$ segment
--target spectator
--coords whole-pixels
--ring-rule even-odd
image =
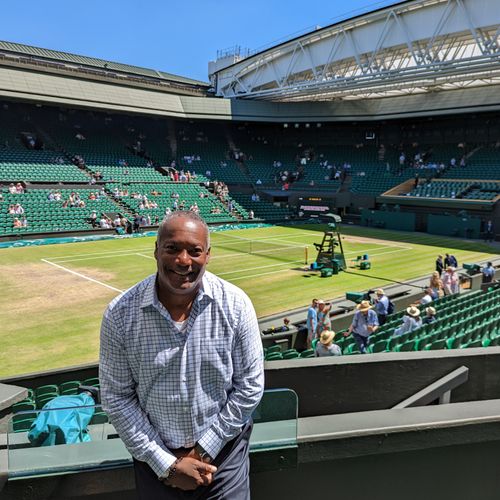
[[[442,278],[443,287],[445,295],[449,295],[459,293],[459,278],[454,267],[452,266],[448,266]]]
[[[316,336],[319,337],[321,333],[325,330],[331,330],[331,323],[329,314],[331,309],[331,303],[326,303],[321,299],[317,301],[318,310],[317,311],[317,317]]]
[[[250,209],[248,213],[248,218],[251,220],[255,219],[254,218],[254,211]]]
[[[444,268],[443,258],[442,255],[438,255],[438,256],[435,263],[435,270],[439,273],[439,277],[442,273]]]
[[[307,315],[306,324],[308,333],[307,334],[307,348],[311,348],[312,341],[316,333],[317,324],[318,322],[317,313],[318,299],[313,299],[311,305],[308,310]]]
[[[456,268],[458,267],[458,263],[456,257],[447,253],[445,255],[444,264],[444,268],[448,268],[450,266]]]
[[[485,225],[485,241],[488,242],[493,242],[494,238],[494,232],[493,225],[491,220],[488,220]]]
[[[316,357],[339,356],[343,354],[339,346],[333,343],[335,336],[335,332],[330,330],[325,330],[320,333],[319,340],[316,345],[315,352]]]
[[[444,290],[443,283],[440,277],[441,275],[437,272],[439,271],[434,271],[431,276],[430,280],[429,287],[432,291],[432,294],[433,300],[436,300],[444,295]]]
[[[426,289],[425,294],[419,302],[422,305],[426,305],[430,304],[433,300],[433,292],[431,288],[430,287]]]
[[[422,321],[420,317],[420,310],[414,304],[406,309],[406,315],[403,316],[403,321],[401,326],[394,331],[394,336],[399,336],[408,333],[417,329],[422,326]]]
[[[355,341],[361,353],[366,353],[369,343],[369,336],[378,329],[378,319],[376,314],[368,300],[363,300],[356,308],[357,310],[354,315],[352,322],[347,331],[344,335],[347,336],[352,333]]]
[[[10,194],[17,194],[16,186],[12,183],[10,184],[8,189]]]
[[[430,306],[425,309],[426,315],[422,322],[424,324],[430,324],[436,321],[435,314],[436,316],[436,310],[434,307]]]
[[[383,289],[380,288],[376,290],[376,296],[374,309],[377,315],[378,319],[379,326],[384,325],[387,319],[389,304],[389,299],[384,293]]]
[[[13,219],[13,227],[16,228],[21,228],[22,226],[22,224],[20,220],[17,217]]]
[[[490,283],[492,282],[494,277],[495,277],[495,269],[492,264],[492,262],[488,262],[486,268],[485,266],[482,270],[482,275],[483,275],[482,279],[482,283]]]

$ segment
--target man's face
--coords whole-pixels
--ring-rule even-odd
[[[197,291],[201,282],[210,254],[210,249],[208,245],[208,235],[205,227],[197,222],[184,217],[175,217],[163,228],[157,239],[154,253],[157,263],[159,289],[175,295],[187,295]]]

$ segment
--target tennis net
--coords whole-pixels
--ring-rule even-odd
[[[221,250],[227,251],[228,255],[236,253],[256,255],[286,262],[306,262],[307,254],[307,245],[288,245],[284,243],[270,241],[241,239],[242,240],[226,239],[213,242],[213,246],[219,251],[218,254],[222,254]]]

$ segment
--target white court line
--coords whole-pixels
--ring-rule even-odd
[[[107,288],[115,291],[121,293],[124,291],[119,289],[118,289],[112,286],[87,276],[72,270],[55,263],[49,261],[45,259],[41,259],[41,261],[58,268],[63,270],[71,274],[75,275],[84,279],[98,284]]]
[[[143,257],[149,259],[156,260],[153,256],[149,255],[147,255],[140,253],[135,253],[135,255]]]
[[[133,253],[139,251],[147,251],[152,249],[152,247],[141,249],[132,249],[124,250],[126,249],[112,251],[100,252],[89,253],[83,254],[75,254],[70,256],[71,258],[76,257],[87,257],[101,256],[105,257],[109,255],[110,256],[115,254],[128,253]],[[67,261],[67,256],[58,256],[60,257],[47,258],[46,261],[55,261],[62,262]]]

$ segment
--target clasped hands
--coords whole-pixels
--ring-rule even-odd
[[[202,459],[193,447],[189,452],[175,453],[176,459],[181,459],[177,463],[175,472],[169,478],[163,481],[165,485],[187,491],[194,490],[200,486],[207,486],[213,482],[213,475],[218,468],[205,462]]]

